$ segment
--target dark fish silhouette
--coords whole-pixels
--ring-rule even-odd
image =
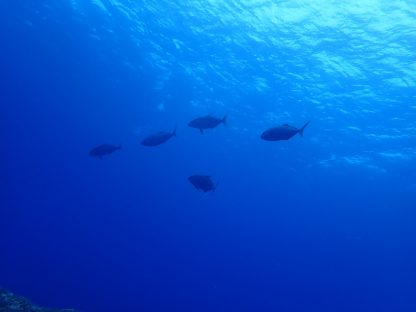
[[[151,135],[147,137],[142,140],[141,144],[145,146],[157,146],[164,143],[168,141],[171,137],[176,136],[176,128],[171,132],[166,132],[162,131],[155,134]]]
[[[227,122],[227,116],[225,115],[222,119],[220,118],[215,117],[211,115],[205,115],[207,116],[200,117],[193,120],[188,123],[188,127],[199,129],[201,133],[202,134],[204,130],[211,129],[216,127],[220,124],[223,123],[225,126]]]
[[[299,134],[303,137],[303,132],[305,128],[310,122],[309,120],[304,126],[298,129],[298,128],[285,124],[275,127],[269,129],[263,132],[261,136],[261,139],[268,141],[272,141],[287,140],[291,138],[297,134]]]
[[[92,149],[89,153],[90,156],[92,157],[96,157],[101,159],[103,156],[111,154],[116,151],[121,149],[123,147],[120,145],[114,145],[106,144],[102,144]]]
[[[200,190],[204,192],[213,191],[216,189],[216,186],[213,181],[212,181],[210,176],[206,175],[192,175],[188,177],[189,182],[199,191],[201,191]]]

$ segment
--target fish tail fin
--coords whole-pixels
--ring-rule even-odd
[[[228,126],[227,119],[228,115],[227,114],[225,115],[224,116],[222,120],[222,123],[226,126]]]
[[[176,133],[177,127],[176,125],[172,132],[172,136],[175,136],[176,138],[177,134]]]
[[[305,128],[309,125],[310,121],[309,121],[305,123],[303,127],[300,128],[298,132],[299,132],[300,136],[303,137],[303,132]]]
[[[116,147],[120,150],[122,150],[122,144],[120,144]]]

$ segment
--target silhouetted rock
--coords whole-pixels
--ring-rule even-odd
[[[70,309],[56,309],[44,308],[34,305],[28,300],[23,297],[15,295],[16,294],[11,293],[0,287],[0,312],[77,312],[76,310]]]

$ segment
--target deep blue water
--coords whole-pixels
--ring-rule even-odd
[[[4,0],[0,2],[0,284],[44,306],[73,307],[86,312],[111,311],[387,311],[416,312],[416,2],[410,0],[298,0],[286,1],[256,0],[204,1],[126,0]],[[268,142],[260,140],[260,134],[267,128],[286,123],[299,127],[311,119],[304,138],[297,136],[288,141]],[[191,119],[211,113],[219,117],[228,114],[228,127],[219,126],[203,135],[186,125]],[[218,185],[217,191],[205,195],[195,190],[186,178],[195,173],[209,174]],[[171,131],[177,125],[177,137],[153,149],[139,145],[144,136],[162,130]],[[90,149],[102,143],[123,144],[123,149],[101,160],[87,156]]]

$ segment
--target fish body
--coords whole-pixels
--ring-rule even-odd
[[[101,159],[103,156],[111,154],[116,151],[121,149],[123,147],[120,145],[102,144],[90,150],[89,155],[92,157],[96,157]]]
[[[226,125],[227,121],[227,117],[226,115],[222,118],[218,118],[211,115],[207,115],[205,116],[196,118],[189,122],[188,125],[189,127],[197,129],[203,134],[204,130],[211,129],[216,127],[222,123],[222,124]]]
[[[216,186],[209,175],[192,175],[188,177],[189,182],[199,191],[207,192],[216,190]]]
[[[265,131],[261,134],[261,139],[268,141],[273,141],[288,140],[297,134],[303,136],[303,132],[306,127],[310,122],[309,120],[303,127],[299,128],[286,124],[285,124],[271,128]]]
[[[145,146],[151,147],[160,145],[167,142],[168,140],[174,136],[176,136],[176,127],[172,132],[168,132],[162,131],[155,134],[149,136],[143,139],[141,143],[144,147]]]

